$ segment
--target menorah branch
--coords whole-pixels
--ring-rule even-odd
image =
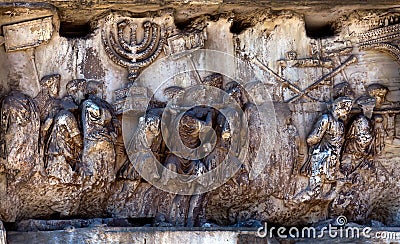
[[[137,30],[138,26],[128,20],[124,20],[116,24],[111,24],[109,27],[102,30],[102,38],[106,53],[113,62],[123,67],[128,68],[128,80],[134,82],[138,76],[141,70],[151,64],[158,56],[161,52],[165,41],[165,32],[161,30],[160,26],[155,23],[146,22],[142,25],[144,32],[143,40],[139,41],[137,37]],[[124,36],[128,34],[130,36]]]

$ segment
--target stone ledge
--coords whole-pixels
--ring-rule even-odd
[[[255,231],[250,232],[233,228],[212,228],[208,229],[200,228],[172,228],[163,227],[159,228],[145,227],[95,227],[91,228],[80,228],[78,229],[72,228],[64,230],[50,231],[24,232],[19,232],[11,231],[7,233],[8,243],[95,243],[134,243],[211,243],[215,244],[222,243],[238,243],[239,235],[249,235],[254,236]]]
[[[67,228],[64,230],[27,232],[7,231],[7,239],[8,243],[96,243],[158,243],[211,243],[215,244],[224,243],[297,243],[314,243],[318,240],[318,243],[392,243],[398,241],[394,236],[400,237],[400,228],[371,228],[371,238],[360,236],[360,238],[340,238],[340,232],[331,232],[337,234],[336,238],[330,237],[328,231],[324,232],[323,238],[280,238],[276,237],[270,238],[268,236],[263,238],[257,236],[257,231],[253,228],[220,227],[206,228],[186,228],[164,227],[92,227],[90,228]],[[380,238],[374,237],[377,233],[384,231],[392,234],[392,238]]]

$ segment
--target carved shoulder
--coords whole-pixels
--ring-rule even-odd
[[[310,145],[312,145],[316,144],[321,141],[325,133],[328,128],[331,119],[329,114],[323,114],[314,125],[313,129],[309,135],[307,139],[307,143]]]

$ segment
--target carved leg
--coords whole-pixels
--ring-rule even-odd
[[[171,209],[170,211],[169,218],[168,222],[172,223],[175,226],[185,226],[185,218],[189,203],[188,200],[188,196],[180,195],[176,195],[172,203]]]
[[[320,175],[314,175],[316,176],[311,176],[309,181],[311,193],[312,192],[314,196],[315,194],[315,196],[320,194],[322,185],[322,181]]]
[[[195,226],[195,221],[201,210],[204,197],[205,194],[202,194],[198,195],[192,195],[190,199],[189,207],[188,211],[187,222],[186,226],[188,227],[192,227]]]
[[[64,156],[61,156],[49,155],[47,160],[48,164],[47,165],[46,172],[48,176],[53,177],[57,179],[56,181],[50,180],[51,184],[58,184],[59,182],[68,184],[69,183],[73,183],[74,176],[74,172],[73,172],[71,167],[70,166],[66,161]]]
[[[168,184],[170,180],[175,179],[175,176],[170,172],[177,172],[177,168],[176,164],[172,163],[167,163],[165,167],[167,168],[165,170],[164,168],[163,174],[167,175],[165,177],[165,181],[163,182],[164,186]]]
[[[7,194],[7,177],[5,172],[1,172],[0,175],[0,202]]]
[[[318,175],[312,175],[309,179],[309,185],[307,189],[303,190],[293,197],[293,202],[289,200],[287,204],[288,206],[293,205],[299,202],[303,202],[308,201],[315,197],[319,195],[321,191],[322,185],[321,177]]]

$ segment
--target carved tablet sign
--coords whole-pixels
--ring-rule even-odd
[[[7,52],[16,51],[22,50],[38,46],[43,43],[47,42],[51,39],[53,31],[52,17],[45,17],[45,18],[29,21],[3,26],[3,30],[5,42],[5,47]]]
[[[172,36],[167,39],[167,45],[164,46],[164,51],[166,55],[172,55],[185,52],[186,51],[192,50],[196,50],[204,47],[207,36],[205,29],[201,30],[196,30],[189,32],[185,32]]]

